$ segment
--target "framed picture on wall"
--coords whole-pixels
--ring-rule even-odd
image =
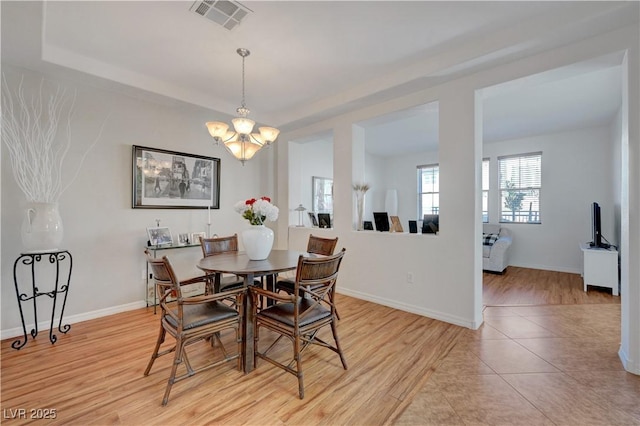
[[[317,177],[313,176],[312,179],[312,198],[313,202],[312,211],[319,213],[333,213],[333,180],[329,178]]]
[[[220,190],[220,159],[216,158],[133,145],[132,160],[133,177],[132,186],[132,208],[181,208],[196,209],[219,208]]]

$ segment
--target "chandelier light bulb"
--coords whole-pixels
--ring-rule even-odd
[[[214,139],[218,143],[224,138],[227,133],[229,126],[228,124],[221,122],[207,122],[206,125],[210,134]]]
[[[250,134],[252,131],[255,124],[253,120],[243,117],[239,117],[232,120],[235,131],[240,134]]]

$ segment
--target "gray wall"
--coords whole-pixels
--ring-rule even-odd
[[[239,232],[247,224],[233,209],[233,204],[240,200],[261,195],[273,195],[272,149],[261,152],[243,166],[221,147],[214,146],[205,126],[206,121],[229,118],[224,115],[186,105],[168,106],[151,103],[117,93],[47,76],[47,81],[77,92],[75,114],[72,120],[72,148],[65,163],[67,183],[80,157],[96,136],[104,118],[108,116],[101,138],[87,156],[77,178],[58,202],[64,228],[63,246],[73,255],[73,273],[65,317],[83,319],[144,305],[145,287],[142,277],[145,266],[143,248],[146,241],[146,227],[155,226],[155,219],[161,219],[161,226],[168,226],[173,234],[206,230],[207,210],[131,209],[132,176],[132,144],[221,158],[221,209],[212,211],[212,233],[223,235]],[[13,263],[22,250],[20,229],[26,207],[24,194],[16,187],[6,147],[2,145],[2,327],[3,333],[20,325],[12,273]],[[175,261],[178,272],[185,275],[195,273],[195,261],[202,256],[198,249],[173,250],[169,255]],[[2,65],[10,85],[15,86],[23,74],[25,92],[37,89],[43,75]],[[27,322],[33,321],[30,307],[26,306]],[[45,308],[49,302],[45,296],[37,300]],[[40,320],[47,318],[40,312]]]

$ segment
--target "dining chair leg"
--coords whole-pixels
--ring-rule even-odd
[[[151,358],[145,370],[144,375],[144,376],[148,376],[156,358],[158,358],[158,354],[160,346],[164,342],[165,338],[166,332],[162,325],[160,325],[160,329],[154,350],[151,356]]]
[[[302,399],[304,398],[304,392],[303,375],[301,355],[300,344],[300,336],[296,335],[294,339],[294,356],[296,361],[296,365],[297,375],[299,387],[299,398]]]
[[[331,322],[331,326],[334,339],[334,340],[336,344],[336,348],[341,360],[344,369],[347,370],[348,367],[341,348],[338,337],[337,330],[335,322]]]
[[[181,338],[176,343],[175,355],[170,376],[167,385],[163,399],[162,404],[164,406],[166,406],[168,402],[170,393],[172,386],[175,382],[175,378],[177,371],[178,365],[182,363],[182,357],[184,349],[184,345]]]

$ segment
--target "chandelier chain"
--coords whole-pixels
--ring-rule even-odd
[[[242,56],[242,99],[241,106],[244,110],[246,108],[245,101],[245,56]]]

